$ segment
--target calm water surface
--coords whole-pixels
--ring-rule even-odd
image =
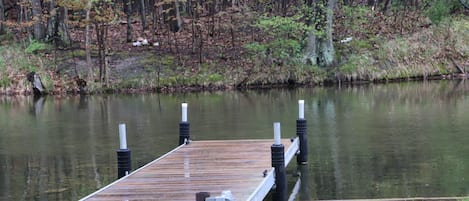
[[[271,90],[235,92],[199,93],[167,95],[123,95],[79,97],[48,97],[44,99],[0,97],[0,200],[77,200],[116,179],[116,150],[118,146],[118,125],[121,121],[127,124],[128,145],[132,152],[132,167],[139,167],[176,147],[178,140],[178,123],[180,119],[180,103],[186,100],[189,104],[189,120],[191,124],[191,136],[193,140],[228,139],[269,139],[273,137],[272,123],[278,121],[282,123],[282,136],[287,137],[294,136],[298,99],[305,99],[306,114],[310,152],[308,165],[302,169],[303,184],[297,200],[410,197],[469,196],[469,81],[442,81],[441,82],[407,83],[348,87]],[[289,187],[294,186],[296,167],[294,163],[289,170]]]

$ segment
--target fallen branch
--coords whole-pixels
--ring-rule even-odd
[[[450,58],[450,59],[455,67],[456,67],[461,74],[466,74],[466,73],[463,67],[456,63],[454,59],[452,58]]]

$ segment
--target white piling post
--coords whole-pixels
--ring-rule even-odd
[[[272,166],[275,170],[275,182],[276,188],[273,195],[273,200],[278,201],[283,201],[287,200],[287,194],[286,196],[287,189],[286,174],[284,150],[284,146],[281,142],[281,131],[279,122],[274,122],[274,143],[271,147],[271,156]]]
[[[299,139],[299,153],[297,156],[297,160],[298,164],[306,164],[307,160],[308,151],[307,148],[307,122],[304,115],[304,100],[300,100],[298,101],[299,107],[299,117],[296,122],[296,127],[297,131],[296,132]]]
[[[126,134],[126,125],[124,123],[120,123],[122,124],[119,124],[119,133],[120,145],[120,149],[127,149]]]
[[[187,103],[183,103],[181,104],[182,110],[182,122],[187,122],[187,111],[188,105]]]
[[[304,119],[304,100],[300,100],[298,101],[299,107],[299,119]]]
[[[182,116],[181,121],[179,124],[179,145],[186,144],[188,144],[190,141],[190,124],[187,117],[188,103],[183,103],[181,104],[182,112]]]
[[[280,145],[281,143],[281,133],[280,124],[279,122],[275,122],[274,125],[274,144],[276,145]]]
[[[119,126],[119,137],[120,145],[118,150],[117,151],[117,164],[118,174],[117,179],[121,178],[129,174],[131,170],[131,152],[128,148],[127,146],[126,135],[126,127],[124,123],[120,123]]]

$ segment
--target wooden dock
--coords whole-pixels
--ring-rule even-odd
[[[211,196],[219,196],[223,190],[230,190],[233,196],[237,201],[252,200],[263,200],[275,182],[273,170],[271,163],[271,147],[273,140],[244,140],[216,141],[193,141],[186,145],[182,145],[124,177],[89,195],[81,200],[158,200],[187,201],[194,200],[197,192],[209,192]],[[293,142],[289,139],[282,139],[282,143],[285,147],[285,166],[289,163],[298,150],[298,137]]]

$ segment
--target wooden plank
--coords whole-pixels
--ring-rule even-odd
[[[208,192],[213,196],[219,195],[224,190],[230,190],[236,200],[259,200],[267,194],[273,184],[273,170],[271,166],[271,155],[270,150],[273,140],[238,140],[218,141],[194,141],[187,145],[183,145],[177,148],[152,162],[90,195],[81,200],[194,200],[197,192]],[[297,140],[293,142],[287,139],[281,140],[285,147],[286,162],[291,160],[298,149]]]

